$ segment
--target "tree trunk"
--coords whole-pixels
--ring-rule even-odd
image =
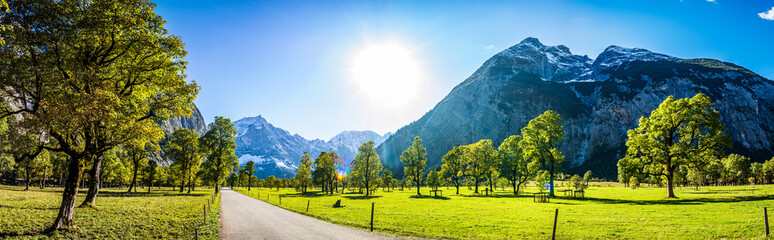
[[[132,190],[133,187],[135,192],[136,192],[136,187],[137,189],[136,182],[137,175],[138,169],[138,165],[139,161],[134,161],[133,177],[132,180],[131,184],[128,190],[128,192],[131,192]]]
[[[82,167],[78,159],[72,158],[68,168],[68,175],[63,193],[63,196],[58,215],[53,224],[48,230],[57,230],[71,228],[73,227],[73,216],[79,184],[82,177],[81,173]]]
[[[475,188],[474,193],[479,193],[478,190],[479,184],[479,180],[477,177],[474,182]]]
[[[674,196],[673,185],[673,172],[671,168],[667,168],[667,183],[668,193],[667,198],[676,198],[675,194]]]
[[[92,168],[89,172],[91,177],[90,182],[90,186],[87,194],[81,206],[88,206],[89,204],[93,206],[96,205],[96,198],[99,192],[101,184],[101,163],[103,159],[102,153],[94,159]]]
[[[31,172],[29,167],[27,167],[25,173],[25,191],[29,190],[30,180],[30,172]]]
[[[515,178],[512,182],[513,187],[514,195],[518,195],[518,189],[519,191],[517,184],[516,185],[517,180]]]

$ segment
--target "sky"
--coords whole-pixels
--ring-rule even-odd
[[[593,59],[609,45],[642,48],[683,58],[713,58],[741,65],[769,79],[774,79],[774,1],[707,0],[543,1],[294,1],[242,1],[156,0],[156,12],[167,21],[166,28],[185,42],[188,79],[202,86],[195,102],[207,122],[212,122],[215,116],[225,116],[235,121],[242,118],[261,115],[275,126],[306,138],[327,140],[345,130],[372,130],[381,134],[392,132],[420,118],[492,56],[528,37],[536,37],[545,45],[566,45],[574,54],[587,55]],[[379,66],[362,59],[391,59],[412,63],[398,66],[413,75],[400,81],[402,87],[369,83],[373,77],[388,82],[393,75],[368,70]],[[380,54],[363,56],[373,52]]]

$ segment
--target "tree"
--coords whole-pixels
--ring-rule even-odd
[[[240,171],[240,175],[244,175],[246,179],[247,183],[248,191],[252,190],[251,189],[252,184],[252,180],[251,176],[256,172],[255,167],[255,163],[252,161],[248,161]]]
[[[740,183],[744,183],[750,173],[751,167],[750,158],[737,154],[731,154],[721,160],[725,168],[726,172],[728,172],[733,179],[734,182],[738,184]]]
[[[207,174],[215,183],[215,194],[219,192],[222,179],[229,175],[234,165],[238,164],[238,159],[235,154],[236,146],[235,137],[236,139],[236,131],[230,119],[224,117],[216,116],[214,121],[208,125],[208,130],[204,135],[201,140],[203,151],[207,159],[203,165],[203,168]]]
[[[638,178],[634,176],[632,176],[628,182],[632,189],[636,189],[640,184],[640,182]]]
[[[404,175],[412,178],[417,184],[417,195],[421,195],[419,187],[425,170],[427,158],[426,157],[426,149],[422,145],[422,140],[417,136],[416,136],[412,145],[407,148],[400,156],[401,161],[404,165]]]
[[[525,157],[524,151],[520,143],[522,141],[522,137],[517,135],[512,135],[504,140],[502,144],[498,148],[501,160],[500,163],[500,168],[503,175],[513,186],[514,195],[519,193],[521,185],[530,179],[534,177],[538,169],[538,163],[529,160],[529,158]]]
[[[391,186],[393,182],[392,172],[388,169],[385,168],[382,173],[382,179],[385,184],[388,190]]]
[[[272,175],[270,175],[265,179],[266,187],[269,187],[267,188],[271,189],[277,185],[276,182],[276,177]],[[278,186],[277,187],[278,189]]]
[[[201,157],[199,149],[199,135],[195,132],[189,129],[181,128],[173,132],[171,139],[166,145],[167,152],[166,150],[167,157],[173,160],[172,167],[176,169],[178,179],[180,180],[180,192],[183,192],[185,186],[188,186],[188,194],[192,189],[194,177],[201,163]]]
[[[29,189],[30,183],[34,173],[34,168],[36,160],[44,150],[45,139],[42,137],[43,133],[33,129],[25,128],[20,120],[16,120],[15,117],[8,117],[2,120],[4,130],[0,136],[0,143],[4,146],[2,154],[9,155],[11,161],[16,164],[10,166],[15,168],[25,177],[25,191]]]
[[[442,157],[441,175],[446,176],[451,184],[455,186],[456,190],[456,194],[459,194],[460,182],[465,175],[465,170],[466,162],[467,158],[464,157],[464,151],[463,147],[458,146],[454,146],[447,154]]]
[[[132,179],[131,183],[127,192],[131,192],[133,188],[136,193],[136,189],[138,172],[142,167],[148,160],[148,157],[155,153],[160,151],[158,145],[151,142],[145,141],[132,141],[125,145],[124,146],[124,152],[129,163],[132,167]]]
[[[561,116],[552,110],[548,110],[534,119],[530,120],[527,126],[522,129],[523,138],[520,144],[527,157],[539,163],[542,169],[546,170],[549,176],[549,192],[550,196],[554,196],[554,186],[553,182],[556,175],[562,171],[561,165],[564,160],[564,155],[558,149],[558,144],[564,137]]]
[[[492,178],[492,174],[496,171],[495,169],[498,165],[498,154],[499,154],[492,144],[491,140],[487,139],[483,139],[476,143],[465,146],[465,156],[468,157],[468,163],[465,175],[472,177],[474,182],[475,188],[474,193],[478,193],[478,188],[481,178],[485,178],[489,179]],[[490,187],[493,185],[490,180]]]
[[[658,108],[651,112],[650,117],[641,117],[637,128],[628,131],[626,159],[626,164],[632,164],[638,173],[665,177],[667,182],[667,198],[675,198],[674,191],[674,180],[676,171],[682,166],[693,168],[701,167],[707,165],[710,159],[720,155],[730,143],[730,139],[726,134],[723,126],[719,120],[719,115],[708,96],[698,94],[692,98],[676,99],[670,96],[660,104]]]
[[[18,108],[1,111],[0,117],[11,115],[20,116],[27,124],[41,128],[52,140],[45,145],[48,150],[68,154],[67,179],[58,215],[50,229],[55,230],[71,227],[78,188],[85,165],[92,162],[90,188],[86,198],[94,200],[98,192],[102,153],[129,140],[147,138],[161,131],[156,122],[167,120],[173,115],[190,115],[190,106],[199,88],[194,84],[186,83],[183,71],[187,63],[181,59],[186,55],[181,39],[169,34],[164,27],[164,20],[152,11],[155,5],[146,0],[120,1],[12,1],[0,19],[0,26],[10,26],[0,33],[2,41],[0,72],[0,98],[19,103]]]
[[[354,160],[356,168],[351,171],[358,173],[358,175],[362,176],[363,184],[366,189],[366,196],[371,195],[371,190],[374,186],[378,186],[375,182],[383,168],[375,149],[373,141],[369,141],[362,144],[358,149],[359,153],[357,155]]]
[[[593,180],[593,174],[591,170],[588,170],[584,175],[583,177],[584,181],[588,184],[589,182]]]
[[[323,193],[333,194],[333,188],[332,183],[335,178],[335,164],[333,156],[326,152],[321,152],[319,156],[315,160],[314,165],[315,165],[313,173],[312,172],[314,182],[321,185]]]
[[[440,187],[442,181],[440,175],[437,173],[439,172],[433,171],[432,170],[428,173],[427,180],[427,186],[433,190],[438,190],[438,187]]]
[[[572,177],[571,176],[570,182],[575,189],[575,190],[580,191],[581,191],[587,188],[588,186],[587,182],[582,178],[578,175],[577,174]]]
[[[149,194],[151,190],[151,189],[153,185],[153,182],[156,178],[159,172],[159,168],[157,162],[155,161],[149,161],[145,168],[145,173],[147,182],[148,192]]]
[[[296,173],[295,178],[303,195],[307,193],[307,189],[311,182],[312,164],[311,158],[308,152],[305,151],[301,159],[300,164],[298,168],[298,172]]]

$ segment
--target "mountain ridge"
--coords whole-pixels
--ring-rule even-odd
[[[639,48],[626,48],[614,45],[608,47],[593,60],[586,56],[574,55],[565,46],[545,46],[535,38],[529,38],[494,55],[469,77],[453,88],[447,96],[419,119],[401,128],[376,149],[386,166],[401,176],[402,170],[399,155],[410,143],[414,136],[420,136],[428,150],[428,170],[440,166],[440,158],[453,146],[472,143],[480,139],[488,138],[498,144],[507,136],[520,134],[520,130],[531,119],[549,109],[557,111],[564,118],[565,138],[560,147],[567,157],[566,171],[590,169],[604,177],[614,178],[616,174],[615,163],[625,149],[626,130],[634,128],[640,116],[647,116],[666,96],[689,97],[703,92],[712,98],[736,146],[730,152],[745,153],[758,160],[771,157],[774,140],[774,102],[772,81],[738,65],[707,58],[683,59]],[[727,124],[732,121],[740,125]]]

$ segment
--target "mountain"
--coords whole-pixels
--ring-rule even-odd
[[[625,153],[626,130],[636,127],[641,116],[646,116],[670,95],[680,98],[691,97],[698,93],[706,94],[714,101],[722,122],[733,140],[732,152],[746,155],[757,161],[770,158],[774,153],[774,82],[738,65],[711,59],[682,59],[638,48],[608,47],[596,59],[572,54],[566,46],[545,46],[535,38],[529,38],[493,56],[469,77],[457,86],[431,110],[419,119],[400,129],[376,149],[386,166],[401,176],[403,171],[399,156],[411,143],[414,136],[420,136],[428,154],[428,169],[439,166],[443,155],[454,146],[472,143],[480,139],[492,139],[497,145],[507,136],[517,134],[532,119],[547,110],[554,110],[562,116],[565,137],[559,149],[566,155],[564,167],[566,172],[575,173],[591,170],[599,176],[615,180],[617,173],[616,161]]]
[[[161,140],[159,144],[161,147],[162,151],[151,158],[157,162],[164,166],[171,164],[172,160],[164,157],[164,146],[169,140],[169,138],[174,131],[181,128],[185,128],[190,129],[197,133],[201,136],[207,131],[206,123],[199,110],[197,106],[194,103],[192,106],[192,113],[190,117],[180,116],[172,118],[166,121],[158,122],[163,131],[165,135],[164,139]]]
[[[371,131],[345,131],[338,134],[326,142],[334,149],[336,153],[349,162],[358,154],[358,147],[362,145],[363,142],[374,141],[376,146],[377,146],[383,142],[393,134],[391,132],[384,135],[379,135],[378,133]]]
[[[353,159],[357,152],[357,147],[367,141],[374,141],[379,144],[389,137],[389,133],[383,136],[371,131],[345,131],[335,136],[327,142],[319,139],[308,140],[297,134],[291,135],[288,131],[274,126],[260,116],[244,118],[234,122],[237,133],[236,143],[237,147],[236,154],[239,158],[239,163],[243,164],[251,160],[256,163],[256,176],[263,178],[272,175],[285,178],[293,177],[300,162],[303,152],[307,151],[313,159],[321,152],[333,150],[339,154],[347,163]]]

